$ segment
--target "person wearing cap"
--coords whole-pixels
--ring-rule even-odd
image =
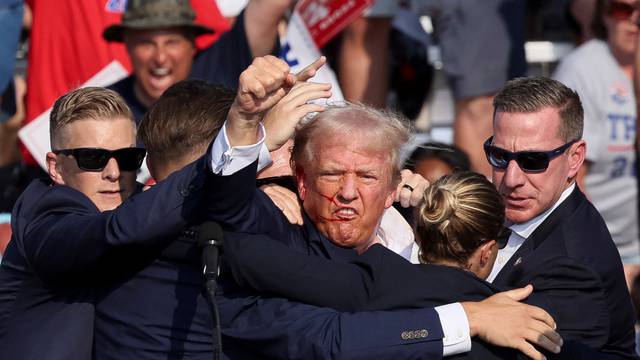
[[[254,57],[267,55],[275,51],[277,46],[277,24],[291,4],[291,0],[252,0],[237,18],[231,30],[221,36],[214,44],[198,53],[194,41],[200,35],[212,33],[212,29],[194,22],[195,14],[189,0],[129,0],[121,22],[107,27],[102,34],[106,41],[125,43],[134,70],[130,76],[109,86],[123,97],[133,112],[136,123],[140,122],[147,110],[167,88],[179,81],[189,78],[193,78],[235,89],[241,72],[248,67]]]

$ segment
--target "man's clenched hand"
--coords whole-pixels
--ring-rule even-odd
[[[248,68],[240,75],[238,92],[228,115],[226,126],[228,139],[231,146],[247,145],[254,144],[258,139],[259,124],[264,114],[268,110],[284,97],[295,83],[295,76],[289,73],[289,67],[286,62],[273,56],[257,57]]]

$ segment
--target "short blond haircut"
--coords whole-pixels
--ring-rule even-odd
[[[134,122],[133,116],[131,111],[122,97],[114,91],[100,87],[84,87],[71,91],[57,99],[53,106],[50,116],[50,138],[52,150],[56,148],[59,138],[61,129],[67,125],[80,120],[93,119],[99,119],[108,120],[118,118],[124,118],[129,119]]]

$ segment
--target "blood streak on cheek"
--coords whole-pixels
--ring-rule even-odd
[[[346,222],[350,220],[335,218],[327,218],[322,216],[318,216],[323,220],[329,222]]]
[[[321,193],[318,192],[318,194],[324,198],[329,202],[332,203],[337,206],[340,206],[335,199],[337,195],[337,194],[332,197],[330,197]]]
[[[317,192],[318,194],[324,198],[329,202],[337,206],[341,205],[337,203],[336,198],[337,194],[331,197],[323,194],[319,192]],[[329,218],[319,215],[319,217],[323,220],[327,222],[345,222],[349,221],[349,220],[337,218]]]

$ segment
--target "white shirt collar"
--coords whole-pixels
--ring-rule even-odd
[[[487,281],[493,282],[499,273],[524,242],[549,215],[565,200],[566,200],[575,188],[575,182],[565,189],[553,206],[534,218],[524,223],[514,224],[508,227],[513,231],[505,248],[499,250],[496,260]]]
[[[415,241],[412,227],[406,221],[398,211],[394,207],[386,209],[376,232],[378,242],[401,256],[412,263],[419,263],[418,258],[418,246]]]
[[[546,218],[565,200],[568,198],[573,191],[576,185],[574,181],[567,189],[565,189],[562,193],[558,200],[554,204],[554,205],[539,215],[532,219],[524,223],[512,224],[509,228],[520,236],[525,239],[529,237]]]

